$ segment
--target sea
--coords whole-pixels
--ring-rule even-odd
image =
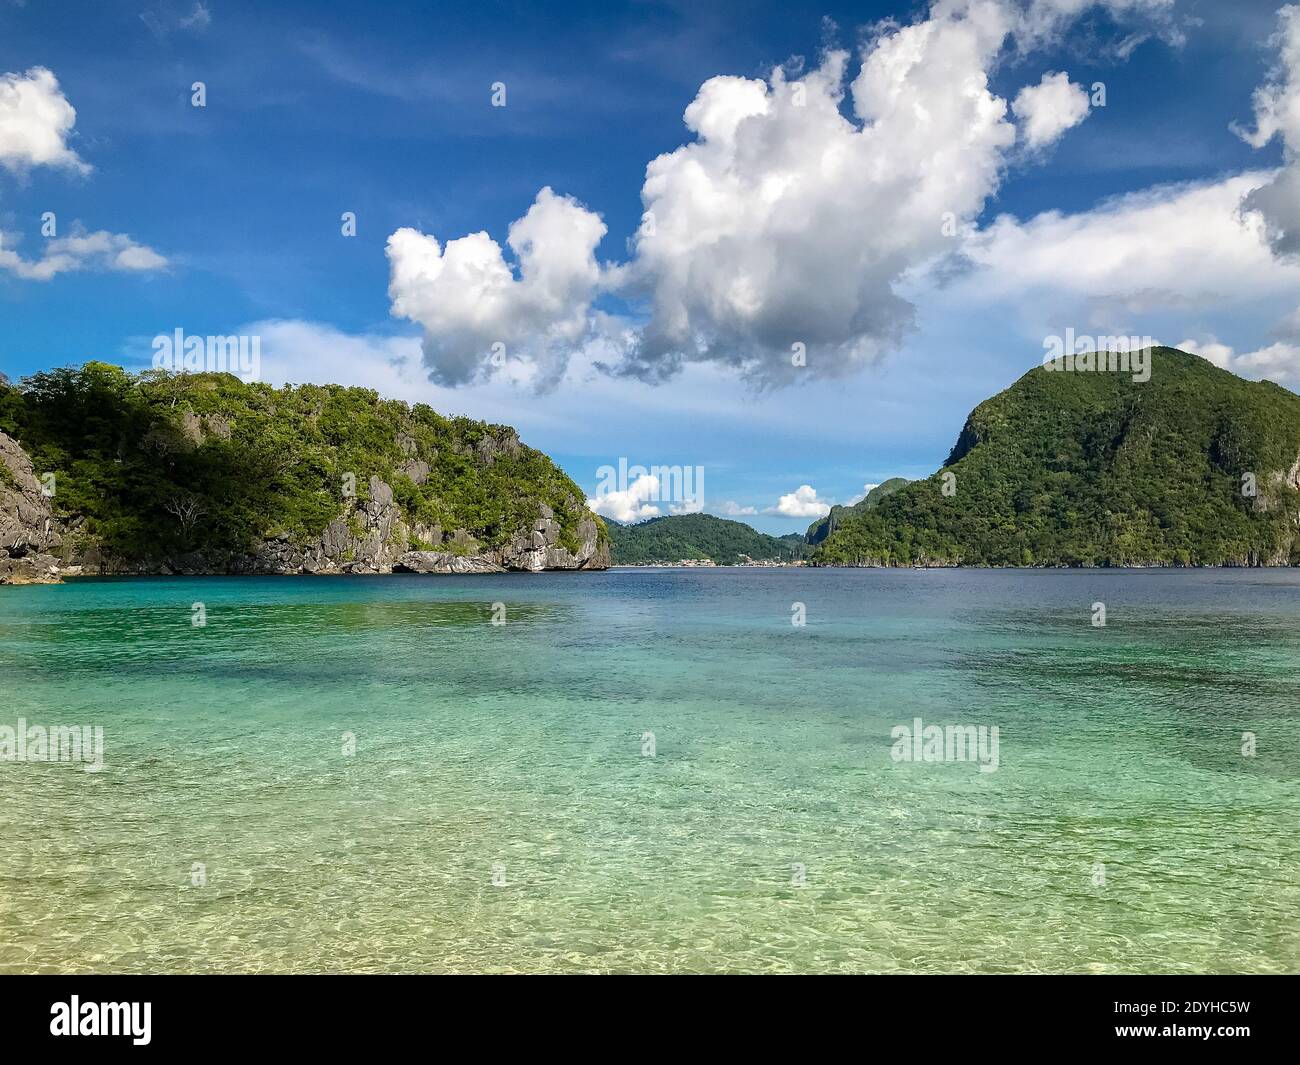
[[[449,576],[95,579],[0,589],[0,973],[407,972],[462,973],[1297,973],[1300,964],[1300,570],[850,570],[786,567]]]

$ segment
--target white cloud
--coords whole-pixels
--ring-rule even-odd
[[[389,239],[392,312],[424,327],[426,356],[435,381],[462,385],[492,373],[487,351],[500,340],[544,388],[557,382],[568,358],[608,328],[603,344],[614,353],[600,368],[658,382],[694,363],[719,365],[761,386],[848,373],[875,362],[913,329],[914,307],[896,291],[909,272],[952,249],[944,223],[970,224],[996,192],[1017,139],[1006,101],[989,90],[989,75],[1009,38],[1025,49],[1044,42],[1089,6],[1160,23],[1170,11],[1170,0],[934,0],[928,16],[910,25],[885,24],[864,48],[854,77],[849,53],[831,49],[809,73],[796,79],[777,67],[765,80],[723,75],[705,81],[683,115],[693,140],[649,162],[642,190],[645,217],[627,262],[599,270],[593,252],[606,231],[596,214],[547,190],[509,234],[519,276],[486,232],[439,245],[434,238],[403,228]],[[1078,87],[1059,74],[1019,96],[1028,144],[1043,146],[1079,120]],[[637,318],[616,322],[590,313],[591,300],[600,289],[614,290],[634,307]],[[793,345],[804,345],[806,366],[791,358]]]
[[[147,246],[136,244],[124,235],[114,235],[114,239],[126,242],[113,259],[114,268],[120,270],[149,271],[165,269],[168,264],[167,259]]]
[[[1300,255],[1300,6],[1288,5],[1279,11],[1279,30],[1270,42],[1280,51],[1279,61],[1266,83],[1255,91],[1254,98],[1255,130],[1236,130],[1251,146],[1261,149],[1276,136],[1282,140],[1285,164],[1269,183],[1253,191],[1244,202],[1245,209],[1259,212],[1265,222],[1271,247],[1279,255]]]
[[[1296,293],[1300,293],[1300,258],[1278,258],[1270,247],[1266,225],[1260,214],[1240,209],[1244,199],[1273,180],[1277,171],[1246,172],[1215,182],[1161,186],[1107,200],[1091,210],[1069,215],[1053,210],[1023,222],[1005,215],[964,242],[964,256],[974,268],[919,296],[928,312],[953,317],[984,315],[1018,323],[1038,355],[1045,338],[1071,329],[1095,336],[1176,336],[1195,327],[1208,332],[1248,328],[1257,332],[1259,320],[1277,322],[1272,331],[1281,340],[1300,340],[1300,311],[1291,327],[1282,319],[1295,308]],[[1285,367],[1285,349],[1228,358],[1233,349],[1214,341],[1201,346],[1208,359],[1245,376],[1273,375],[1278,381],[1291,379]]]
[[[721,516],[733,518],[744,516],[753,516],[757,514],[757,508],[749,505],[743,505],[728,499],[716,507],[716,513]]]
[[[209,8],[201,2],[196,2],[190,14],[179,19],[179,26],[183,29],[192,29],[198,31],[206,29],[211,25],[212,20]]]
[[[660,516],[659,507],[646,501],[659,498],[659,478],[646,473],[633,481],[626,490],[615,490],[587,499],[587,507],[597,514],[624,523]]]
[[[704,511],[704,501],[702,497],[689,499],[680,502],[670,503],[669,508],[671,514],[678,515],[700,513]]]
[[[830,504],[818,499],[816,490],[809,485],[802,485],[793,492],[780,497],[775,507],[769,509],[768,513],[794,518],[817,518],[825,516],[830,510]]]
[[[12,172],[23,172],[34,166],[66,167],[82,174],[90,173],[91,168],[66,144],[76,120],[76,111],[63,95],[55,75],[44,67],[34,67],[22,75],[11,73],[0,75],[0,165]]]
[[[1260,218],[1240,213],[1241,199],[1270,180],[1271,173],[1244,173],[1216,183],[1164,186],[1111,199],[1090,211],[1069,215],[1052,210],[1023,223],[1005,215],[967,242],[966,254],[980,269],[957,282],[957,290],[968,287],[981,299],[1054,293],[1121,302],[1130,309],[1185,305],[1197,300],[1246,298],[1300,291],[1300,268],[1279,264],[1270,252]]]
[[[0,234],[0,270],[7,270],[23,280],[47,281],[62,273],[86,270],[108,270],[122,272],[149,272],[163,270],[168,266],[168,260],[148,246],[138,244],[127,235],[99,231],[92,233],[79,233],[66,237],[45,241],[40,259],[26,259],[8,246],[17,240],[12,235]]]
[[[1234,351],[1231,346],[1220,343],[1215,338],[1210,338],[1202,343],[1187,338],[1174,346],[1180,350],[1203,357],[1217,367],[1228,370]]]
[[[66,167],[84,175],[92,170],[66,143],[76,121],[76,111],[63,95],[54,73],[43,67],[33,67],[24,76],[13,73],[0,75],[0,166],[20,175],[35,166]],[[75,227],[72,236],[48,239],[42,246],[40,258],[26,259],[15,248],[20,238],[13,234],[0,233],[0,271],[7,271],[24,280],[47,281],[62,273],[86,270],[106,270],[124,272],[151,272],[166,269],[169,260],[150,247],[137,243],[125,234],[116,234],[103,230],[91,233]]]
[[[648,216],[620,282],[649,299],[650,319],[622,370],[648,379],[663,379],[690,361],[713,361],[732,367],[760,384],[783,383],[803,374],[836,376],[872,362],[910,330],[913,310],[892,288],[904,271],[944,249],[943,216],[972,219],[997,186],[1004,154],[1015,141],[1005,102],[988,91],[987,72],[1009,29],[1003,8],[988,3],[885,33],[868,49],[850,86],[852,121],[841,112],[850,58],[845,52],[829,51],[818,68],[794,82],[779,68],[765,81],[716,76],[705,83],[683,117],[697,139],[650,162],[641,196]],[[806,345],[807,368],[792,366],[792,344]]]
[[[861,494],[855,495],[848,499],[845,505],[850,506],[862,501],[874,488],[878,487],[878,483],[865,483]]]
[[[1294,388],[1300,384],[1300,345],[1280,341],[1248,353],[1236,354],[1233,347],[1221,343],[1212,337],[1203,342],[1187,339],[1176,345],[1180,349],[1203,357],[1215,365],[1243,377],[1255,379],[1266,379]]]
[[[453,386],[485,377],[509,361],[522,361],[536,372],[538,385],[553,384],[563,373],[569,353],[589,331],[588,309],[600,272],[593,252],[607,230],[600,218],[569,197],[558,196],[548,187],[542,189],[528,212],[510,226],[507,242],[518,263],[518,278],[499,247],[484,231],[448,241],[444,249],[435,238],[409,228],[398,229],[388,240],[391,313],[421,324],[424,330],[424,352],[432,380]]]
[[[1039,85],[1023,87],[1012,104],[1013,113],[1021,120],[1026,145],[1031,151],[1042,149],[1056,142],[1066,131],[1082,122],[1089,114],[1090,106],[1088,94],[1080,84],[1070,82],[1068,73],[1045,73]]]
[[[1068,24],[1091,8],[1103,8],[1114,18],[1128,21],[1139,20],[1153,32],[1175,46],[1183,42],[1182,30],[1174,23],[1175,0],[1010,0],[1009,6],[1014,10],[1016,39],[1022,50],[1027,50],[1062,34]],[[1115,49],[1121,57],[1125,57],[1149,34],[1139,33],[1120,42]],[[936,6],[962,7],[973,0],[941,0]]]

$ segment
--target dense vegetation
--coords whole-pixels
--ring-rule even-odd
[[[875,564],[954,563],[979,565],[1282,564],[1300,562],[1300,495],[1295,488],[1295,468],[1300,452],[1300,398],[1272,382],[1247,382],[1195,356],[1163,347],[1153,353],[1151,380],[1141,383],[1116,372],[1051,372],[1037,367],[972,412],[942,471],[899,490],[868,511],[848,517],[818,548],[813,561],[824,564]],[[1255,476],[1257,496],[1243,494],[1243,475]],[[944,495],[945,474],[951,473],[953,494]]]
[[[805,557],[808,549],[797,539],[781,539],[761,533],[744,523],[697,513],[660,517],[629,525],[610,524],[612,558],[614,565],[630,565],[687,560],[711,560],[722,565],[734,565],[748,558],[755,560],[788,560]]]
[[[890,478],[874,487],[857,503],[850,505],[834,505],[828,515],[813,523],[808,529],[804,539],[809,544],[818,544],[843,524],[845,519],[875,508],[886,497],[909,483],[906,478]]]
[[[120,559],[148,559],[197,550],[215,561],[250,552],[259,541],[284,534],[299,543],[315,537],[345,510],[345,494],[354,479],[356,502],[366,502],[372,474],[389,484],[408,524],[443,530],[465,529],[487,548],[500,545],[536,520],[545,501],[561,526],[561,544],[576,550],[575,526],[587,513],[579,488],[543,454],[519,443],[512,429],[461,418],[445,418],[428,407],[383,399],[372,390],[331,385],[275,388],[222,374],[171,375],[157,370],[134,376],[113,365],[94,363],[32,375],[16,386],[0,383],[0,428],[23,444],[39,474],[56,474],[55,510],[78,539]]]

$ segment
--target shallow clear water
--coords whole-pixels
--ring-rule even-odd
[[[305,578],[99,581],[0,590],[0,723],[103,725],[107,768],[94,774],[67,763],[0,761],[0,971],[868,971],[1297,972],[1300,959],[1300,573],[1289,571],[873,571],[718,569],[466,577]],[[983,774],[973,762],[894,762],[890,729],[923,722],[999,726],[999,768]],[[1243,732],[1257,735],[1257,755],[1242,756]],[[1091,625],[1096,601],[1106,603],[1107,626]],[[807,625],[791,625],[793,603],[806,605]],[[492,625],[492,603],[505,603],[506,625]],[[190,623],[201,600],[208,624]]]

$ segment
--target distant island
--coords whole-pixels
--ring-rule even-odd
[[[1153,349],[1149,381],[1114,372],[1056,372],[1037,366],[1004,391],[980,404],[970,415],[943,467],[929,478],[902,486],[871,508],[846,515],[813,552],[813,565],[928,566],[1282,566],[1300,564],[1300,397],[1270,381],[1247,381],[1195,355],[1169,348]]]
[[[802,564],[811,551],[803,536],[797,533],[778,538],[759,532],[747,524],[702,513],[656,517],[634,524],[609,523],[613,564],[624,566],[647,565],[755,565]]]
[[[609,566],[609,536],[602,520],[590,513],[579,487],[545,455],[522,444],[513,428],[461,418],[446,418],[425,406],[384,399],[372,390],[331,385],[275,388],[219,373],[133,375],[103,362],[35,374],[15,386],[0,382],[0,583],[49,581],[80,574],[208,574],[441,573],[600,569]]]

